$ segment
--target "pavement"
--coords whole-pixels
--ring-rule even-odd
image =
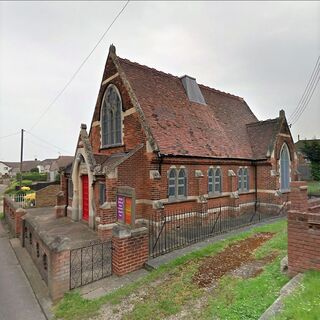
[[[26,276],[22,269],[10,244],[8,234],[4,228],[2,223],[0,221],[0,320],[47,320],[41,309],[39,304]]]

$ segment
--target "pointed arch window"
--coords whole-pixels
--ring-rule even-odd
[[[179,171],[178,178],[178,197],[185,197],[186,195],[186,173],[184,169],[180,169]]]
[[[208,172],[208,193],[211,194],[218,194],[222,192],[221,172],[221,169],[219,168],[210,168]]]
[[[248,169],[246,168],[239,168],[238,173],[238,191],[241,192],[248,192],[249,190],[249,178]]]
[[[101,146],[105,147],[122,144],[122,120],[121,122],[122,105],[121,98],[118,90],[115,85],[110,84],[107,88],[104,95],[102,103],[101,112]]]
[[[175,168],[171,168],[168,173],[168,195],[169,199],[185,198],[187,195],[187,175],[186,170],[182,167],[179,171]]]
[[[280,157],[280,184],[281,190],[289,190],[290,176],[290,156],[288,146],[285,144],[284,144],[281,150]]]

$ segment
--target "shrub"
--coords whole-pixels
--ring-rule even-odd
[[[46,173],[28,172],[26,173],[22,173],[22,177],[23,181],[24,179],[34,181],[47,181],[47,175]],[[17,175],[16,179],[19,180],[20,178],[20,173],[17,173]]]

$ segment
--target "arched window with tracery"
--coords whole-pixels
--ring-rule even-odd
[[[281,150],[280,157],[280,184],[281,190],[289,190],[290,176],[290,156],[288,146],[285,144],[284,144]]]
[[[118,90],[115,85],[110,84],[107,88],[104,95],[102,103],[101,112],[101,116],[100,120],[101,124],[101,146],[105,147],[122,144],[122,123],[121,119],[122,107],[122,103],[120,95]]]

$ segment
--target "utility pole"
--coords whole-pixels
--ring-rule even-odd
[[[20,189],[21,191],[22,183],[22,171],[23,155],[23,143],[24,133],[24,129],[21,129],[21,144],[20,159]]]

